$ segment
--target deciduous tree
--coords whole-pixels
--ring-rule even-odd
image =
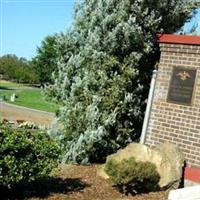
[[[56,40],[56,35],[52,35],[54,36],[47,36],[42,42],[41,46],[37,48],[37,55],[33,58],[32,63],[35,70],[39,78],[39,81],[41,84],[50,83],[52,82],[52,73],[56,71],[57,71],[57,61]]]

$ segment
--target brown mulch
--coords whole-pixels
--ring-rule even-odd
[[[25,199],[32,200],[46,199],[51,200],[166,200],[168,195],[167,192],[154,192],[146,194],[142,194],[133,196],[129,195],[129,196],[122,195],[119,191],[112,187],[109,182],[103,179],[97,175],[97,171],[98,165],[84,166],[64,165],[54,174],[56,174],[52,180],[50,180],[42,185],[38,186],[41,191],[43,188],[44,193],[42,194],[36,192],[33,196]]]

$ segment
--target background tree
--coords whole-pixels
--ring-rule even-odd
[[[47,36],[42,42],[41,46],[37,48],[37,55],[33,58],[32,63],[35,70],[39,78],[39,81],[41,84],[50,83],[52,82],[52,73],[56,71],[57,71],[57,64],[56,57],[57,59],[56,46],[56,35],[52,35],[54,36]]]
[[[1,75],[3,79],[10,80],[22,83],[36,83],[38,82],[38,78],[36,74],[29,61],[28,61],[24,58],[19,58],[15,55],[8,55],[10,54],[0,57],[0,75]]]
[[[156,33],[162,31],[166,33],[173,33],[179,30],[186,21],[190,18],[195,7],[195,1],[179,0],[162,0],[164,1],[150,0],[82,0],[77,3],[75,21],[73,27],[65,35],[61,35],[57,38],[58,44],[58,73],[54,81],[54,85],[49,86],[47,91],[52,100],[56,101],[63,105],[58,114],[58,118],[62,128],[56,132],[52,130],[51,134],[60,140],[63,145],[65,153],[64,161],[71,162],[83,162],[81,163],[104,160],[107,154],[111,153],[133,141],[139,138],[145,105],[145,101],[147,97],[152,69],[159,58],[159,51],[156,41]]]

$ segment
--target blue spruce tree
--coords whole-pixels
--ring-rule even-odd
[[[138,139],[140,135],[140,131],[145,105],[145,101],[147,97],[152,68],[159,59],[159,51],[156,42],[156,32],[172,33],[180,29],[185,22],[190,19],[196,6],[195,1],[179,0],[164,0],[162,1],[152,0],[83,0],[77,3],[74,23],[70,30],[65,34],[61,34],[57,39],[58,45],[57,49],[58,53],[58,73],[54,78],[54,84],[49,86],[47,89],[48,96],[53,100],[59,103],[61,107],[58,113],[59,131],[52,130],[51,134],[61,141],[65,154],[63,159],[67,162],[85,163],[104,160],[106,156],[129,143]]]

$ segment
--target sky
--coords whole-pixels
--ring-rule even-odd
[[[1,15],[0,26],[1,37],[0,38],[0,56],[7,54],[15,54],[20,57],[24,57],[30,60],[36,53],[37,46],[40,46],[41,42],[47,35],[51,35],[55,33],[64,32],[68,26],[69,27],[72,22],[73,16],[73,9],[75,0],[0,0],[1,4],[0,15]]]
[[[190,21],[186,23],[185,24],[183,28],[186,32],[190,31],[193,26],[197,26],[195,34],[200,35],[200,10],[199,8],[196,12],[196,13]]]
[[[48,35],[52,35],[55,33],[64,32],[71,24],[73,20],[73,8],[76,0],[0,0],[0,56],[7,54],[15,54],[19,57],[24,57],[30,59],[36,55],[37,46],[40,46],[42,40]],[[184,29],[188,29],[194,24],[200,22],[200,10],[192,21],[192,22],[186,25]]]

